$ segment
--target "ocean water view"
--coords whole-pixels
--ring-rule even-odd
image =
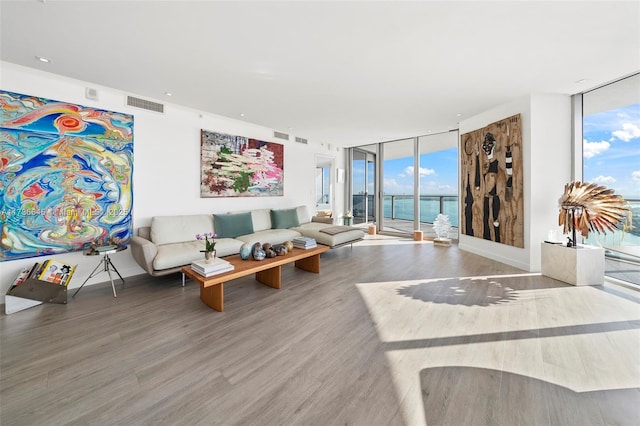
[[[620,245],[629,246],[629,245],[640,246],[640,199],[624,197],[630,203],[632,214],[632,229],[625,232],[623,231],[618,231],[604,235],[591,233],[585,241],[587,244],[599,246],[616,246]]]
[[[420,197],[420,222],[432,223],[436,220],[437,215],[441,213],[448,216],[451,224],[455,227],[459,227],[458,199],[458,195],[425,195]],[[413,220],[414,214],[414,197],[407,195],[389,195],[384,197],[384,217],[395,219]]]
[[[640,245],[640,198],[624,197],[629,201],[632,213],[632,228],[624,232],[618,231],[604,235],[595,233],[591,233],[584,243],[601,246],[632,245]],[[433,223],[439,213],[447,215],[453,227],[459,227],[459,200],[457,195],[425,195],[420,197],[420,222]],[[409,195],[385,195],[383,209],[385,218],[394,219],[413,220],[413,207],[414,197]],[[354,216],[361,216],[363,210],[363,196],[354,196]],[[369,197],[369,203],[373,204],[373,197]],[[371,216],[368,221],[374,220]]]
[[[450,222],[454,227],[458,227],[459,220],[458,215],[458,195],[425,195],[420,197],[420,222],[433,223],[439,213],[448,215]],[[384,200],[383,209],[384,217],[390,219],[413,220],[414,215],[413,208],[413,196],[407,195],[385,195]],[[354,217],[364,219],[364,213],[365,209],[364,196],[360,195],[353,195],[353,211]],[[366,220],[356,221],[357,222],[374,220],[372,213],[375,209],[373,196],[368,196],[369,216]]]

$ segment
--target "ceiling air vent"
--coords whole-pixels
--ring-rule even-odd
[[[308,140],[303,138],[297,137],[296,136],[295,141],[299,143],[308,144]]]
[[[289,135],[285,133],[276,131],[274,131],[274,137],[281,139],[288,140],[289,140]]]
[[[126,103],[129,107],[130,106],[143,109],[156,112],[164,113],[164,104],[158,103],[135,97],[131,96],[127,96]]]

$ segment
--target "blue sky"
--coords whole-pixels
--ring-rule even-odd
[[[640,103],[587,116],[583,120],[583,153],[584,157],[583,168],[583,181],[596,183],[613,189],[619,194],[629,198],[640,198]]]
[[[420,181],[421,195],[457,195],[458,191],[457,164],[457,148],[420,155]],[[413,181],[415,172],[412,156],[393,160],[386,160],[384,164],[384,193],[389,195],[404,194],[413,194]],[[363,174],[354,170],[354,191],[358,192],[355,188],[361,188],[363,180]],[[370,193],[373,188],[369,188]]]
[[[613,189],[619,194],[629,198],[640,198],[640,103],[584,117],[583,133],[584,145],[583,181],[596,183]],[[454,195],[458,193],[457,147],[446,150],[422,155],[420,161],[420,177],[421,195]],[[414,170],[411,157],[385,161],[383,182],[385,194],[412,194]],[[354,170],[354,188],[361,188],[364,174]]]
[[[447,150],[421,155],[419,172],[420,176],[420,194],[425,195],[454,195],[458,193],[457,184],[458,180],[457,175],[457,147]],[[413,183],[415,171],[412,158],[389,160],[384,163],[384,194],[413,194]]]

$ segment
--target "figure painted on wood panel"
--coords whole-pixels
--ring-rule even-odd
[[[463,211],[464,219],[461,223],[463,234],[519,247],[524,247],[523,234],[522,138],[520,114],[488,125],[482,129],[461,135],[464,154],[462,165],[462,186],[461,191],[465,194]]]

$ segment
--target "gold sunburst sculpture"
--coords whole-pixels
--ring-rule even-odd
[[[622,196],[615,194],[614,190],[592,183],[576,181],[565,185],[564,193],[559,201],[559,225],[563,226],[564,234],[572,232],[575,240],[575,231],[579,230],[582,236],[586,237],[591,230],[605,235],[607,231],[614,231],[619,229],[618,225],[623,223],[623,230],[631,227],[631,211],[628,203]]]

